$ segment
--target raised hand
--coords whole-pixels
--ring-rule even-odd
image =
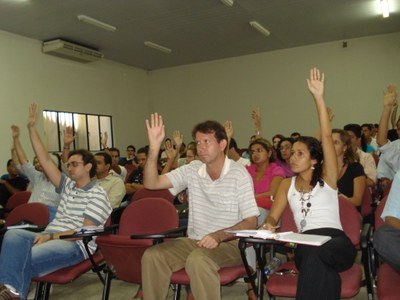
[[[75,138],[73,130],[73,128],[69,126],[63,130],[63,141],[65,146],[72,144]]]
[[[19,138],[20,134],[20,128],[18,126],[14,125],[11,126],[12,133],[12,137],[15,138]]]
[[[179,151],[181,144],[182,146],[183,140],[183,134],[181,134],[179,130],[175,130],[173,133],[173,139],[177,147],[177,151]]]
[[[153,113],[150,117],[150,120],[146,119],[146,124],[149,142],[151,146],[155,146],[160,147],[161,144],[165,136],[165,127],[163,121],[162,116],[157,113]]]
[[[101,140],[101,144],[105,150],[106,147],[107,149],[108,141],[108,134],[106,130],[102,135]]]
[[[36,103],[32,103],[30,106],[29,111],[28,122],[27,126],[30,127],[34,127],[36,123],[37,113],[38,109],[38,105]]]
[[[223,126],[225,129],[228,139],[229,140],[231,139],[234,133],[233,126],[231,121],[226,121],[223,125]]]
[[[311,94],[312,94],[314,98],[318,98],[323,97],[324,91],[324,73],[320,73],[319,69],[313,67],[310,71],[310,75],[309,79],[307,79],[308,88]]]
[[[251,116],[254,121],[255,128],[256,132],[259,132],[261,127],[261,118],[260,109],[258,108],[254,110],[253,110],[251,114]]]
[[[169,140],[167,140],[164,145],[166,154],[169,159],[175,158],[176,155],[178,150],[175,150],[171,141]]]
[[[392,107],[397,109],[397,93],[396,86],[392,84],[389,84],[387,88],[387,90],[384,94],[384,106],[386,106],[392,108]]]

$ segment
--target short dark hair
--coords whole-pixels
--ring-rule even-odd
[[[237,151],[241,150],[239,149],[236,141],[234,138],[231,138],[229,144],[229,149],[233,148]]]
[[[14,160],[10,159],[7,161],[7,167],[9,167],[13,161]]]
[[[136,148],[132,145],[128,145],[127,147],[127,151],[129,148],[132,148],[134,152],[136,152]]]
[[[225,129],[219,122],[211,120],[209,120],[198,124],[193,128],[192,133],[192,138],[195,139],[196,133],[199,132],[206,134],[213,133],[217,141],[220,142],[224,140],[228,141],[228,139]]]
[[[107,165],[107,164],[111,165],[112,163],[112,159],[111,155],[106,152],[98,152],[94,155],[97,156],[102,156],[104,159],[105,164]]]
[[[112,147],[107,150],[112,151],[117,151],[118,152],[118,156],[120,156],[120,150],[119,149],[115,147]]]
[[[147,155],[146,156],[148,155],[148,147],[141,147],[143,148],[139,148],[139,151],[138,149],[137,154],[143,153]]]
[[[91,162],[92,166],[89,173],[90,177],[94,177],[96,173],[96,169],[97,165],[95,159],[94,160],[94,155],[90,152],[84,149],[76,149],[78,150],[74,150],[69,153],[68,158],[69,158],[74,155],[79,155],[81,156],[85,166],[86,165]]]
[[[361,125],[361,128],[366,127],[370,130],[372,130],[372,125],[368,123],[365,123]]]
[[[359,124],[355,124],[351,123],[353,124],[348,124],[343,127],[344,130],[353,132],[357,138],[361,138],[362,133],[360,132],[362,132],[361,127]]]

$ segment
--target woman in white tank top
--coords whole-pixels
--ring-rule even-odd
[[[335,151],[331,134],[331,129],[326,106],[323,98],[324,90],[324,76],[317,68],[310,70],[310,76],[307,80],[308,88],[313,97],[317,109],[321,130],[321,144],[317,139],[310,137],[301,137],[293,144],[290,160],[290,168],[297,176],[283,180],[276,194],[274,203],[263,227],[265,229],[274,230],[287,204],[289,204],[294,216],[295,222],[299,231],[305,234],[313,234],[328,235],[332,237],[330,241],[319,247],[300,245],[295,249],[295,258],[296,266],[299,270],[299,276],[296,299],[340,299],[340,289],[341,285],[339,273],[351,267],[355,259],[356,251],[354,247],[342,230],[339,213],[337,186],[338,171]]]

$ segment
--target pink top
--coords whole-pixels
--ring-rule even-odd
[[[262,179],[257,181],[256,176],[256,167],[254,164],[246,167],[251,176],[253,180],[254,190],[256,195],[262,193],[269,191],[270,185],[274,176],[285,177],[285,172],[282,167],[281,167],[275,163],[270,163]],[[262,197],[256,198],[257,206],[268,209],[271,207],[272,203],[269,196]]]

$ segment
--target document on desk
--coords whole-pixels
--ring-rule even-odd
[[[287,232],[272,232],[268,230],[227,230],[225,231],[231,233],[239,237],[248,237],[264,239],[273,239],[279,241],[300,244],[319,246],[325,243],[332,238],[328,236],[305,234],[299,233],[295,233],[291,231]]]

